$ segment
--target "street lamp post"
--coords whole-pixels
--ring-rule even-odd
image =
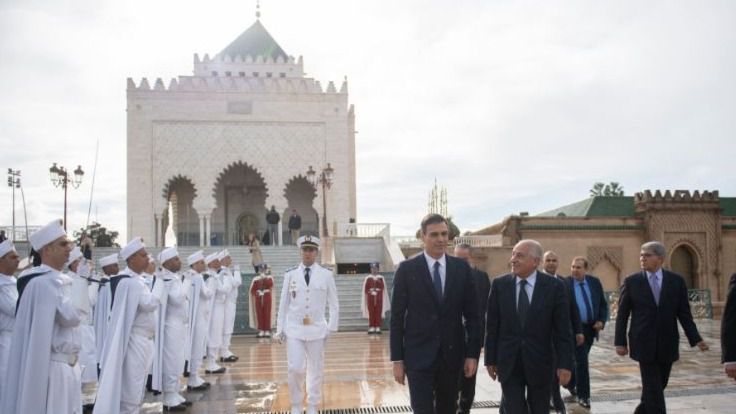
[[[15,242],[15,189],[20,187],[20,180],[21,170],[13,170],[12,168],[8,168],[8,176],[7,178],[8,186],[12,188],[12,234],[9,238]]]
[[[327,225],[326,212],[326,190],[332,186],[334,170],[329,163],[327,163],[327,167],[322,169],[319,175],[316,172],[311,165],[310,165],[306,175],[310,183],[316,187],[320,184],[322,189],[323,211],[322,217],[323,237],[328,237],[329,233]]]
[[[70,183],[74,189],[78,188],[81,184],[84,173],[80,166],[75,170],[73,172],[73,177],[69,177],[69,172],[62,166],[57,166],[57,163],[53,163],[52,167],[49,170],[50,177],[52,184],[56,187],[62,187],[64,191],[64,218],[63,222],[65,231],[67,228],[67,191]]]

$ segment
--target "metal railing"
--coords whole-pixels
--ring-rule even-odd
[[[688,289],[688,297],[692,315],[694,319],[713,319],[713,310],[711,293],[709,289]],[[609,320],[615,320],[617,315],[618,307],[619,291],[608,291],[604,293],[609,307]]]
[[[480,236],[459,236],[454,239],[454,245],[463,244],[467,244],[473,247],[498,247],[502,246],[503,240],[502,235],[482,235]]]
[[[348,237],[367,238],[380,237],[390,240],[390,223],[337,223],[335,235],[337,237]]]
[[[4,231],[7,238],[16,242],[27,242],[26,231],[26,227],[21,225],[15,225],[15,233],[13,234],[13,226],[0,226],[0,230]],[[28,226],[28,234],[33,233],[38,230],[43,226]]]

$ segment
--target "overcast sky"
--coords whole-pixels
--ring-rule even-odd
[[[607,2],[429,1],[263,0],[261,21],[288,54],[304,57],[305,71],[323,84],[349,77],[350,99],[357,113],[358,221],[392,223],[394,234],[412,234],[426,210],[427,197],[435,178],[448,189],[450,213],[462,229],[478,229],[497,222],[509,214],[527,211],[533,214],[583,199],[595,181],[619,181],[629,195],[644,189],[720,190],[722,196],[736,196],[736,136],[736,1],[625,1]],[[70,191],[70,228],[80,228],[86,221],[96,141],[101,145],[91,217],[114,229],[125,231],[126,159],[125,78],[168,78],[191,74],[193,53],[214,55],[254,22],[255,0],[225,1],[0,0],[0,168],[22,169],[29,224],[42,224],[62,215],[63,192],[50,184],[47,171],[53,161],[73,169],[80,163],[87,173],[82,187]],[[11,224],[11,190],[3,184],[0,194],[0,224]],[[22,210],[17,209],[17,221],[22,224]]]

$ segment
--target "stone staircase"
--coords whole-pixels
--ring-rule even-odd
[[[340,304],[340,331],[361,331],[367,329],[367,320],[362,317],[360,308],[362,284],[366,275],[352,275],[337,275],[335,280]],[[217,246],[203,249],[206,254],[228,248],[234,263],[240,265],[243,283],[240,288],[235,327],[235,333],[245,334],[256,333],[248,325],[248,291],[252,279],[255,275],[251,263],[251,256],[246,246]],[[294,246],[261,246],[263,260],[271,266],[277,288],[278,293],[282,292],[283,275],[286,270],[298,264],[300,260],[299,250]],[[93,253],[94,260],[107,255],[119,252],[117,248],[96,248]],[[184,262],[188,256],[201,248],[183,246],[177,248]],[[390,291],[393,281],[393,272],[382,272],[385,278]],[[163,249],[159,247],[148,247],[147,251],[155,257]],[[388,328],[388,318],[384,319],[384,328]],[[275,298],[275,306],[278,306],[278,298]],[[125,267],[121,261],[121,269]]]

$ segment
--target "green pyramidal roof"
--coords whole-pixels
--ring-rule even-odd
[[[578,202],[545,212],[538,214],[538,216],[544,216],[551,217],[564,215],[570,217],[619,217],[623,216],[625,217],[634,216],[635,211],[634,206],[634,197],[624,196],[597,196],[585,199]]]
[[[259,19],[252,25],[226,47],[220,53],[220,55],[234,57],[238,55],[244,58],[249,55],[253,57],[259,56],[270,57],[274,59],[281,57],[288,60],[288,55],[278,44],[261,23]]]

